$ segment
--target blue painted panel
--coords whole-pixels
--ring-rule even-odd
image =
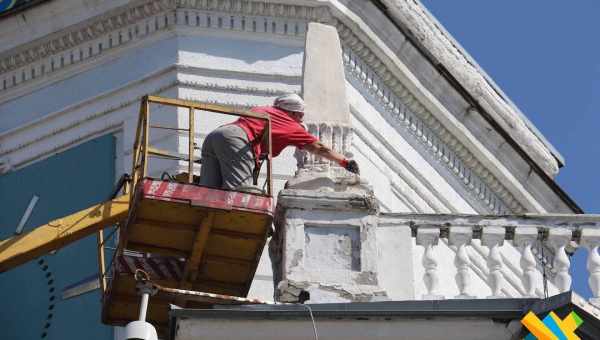
[[[16,269],[0,274],[0,324],[2,328],[0,338],[22,340],[40,339],[63,340],[68,339],[105,340],[112,338],[112,328],[101,324],[100,315],[100,295],[98,291],[67,300],[61,300],[61,292],[63,288],[97,272],[96,235],[92,236],[59,250],[54,256],[49,254]],[[23,231],[30,230],[34,227],[108,199],[113,189],[115,144],[113,135],[107,135],[85,143],[20,170],[0,176],[0,239],[12,236],[33,195],[37,195],[39,199]]]
[[[37,5],[48,0],[0,0],[0,17],[9,16],[33,6]]]

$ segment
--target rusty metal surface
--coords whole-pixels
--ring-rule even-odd
[[[146,178],[143,179],[142,188],[143,199],[153,199],[167,201],[189,202],[192,206],[196,206],[226,210],[241,210],[272,215],[273,205],[273,199],[270,197],[241,192],[220,190],[196,185],[185,184],[174,182],[163,181]]]
[[[163,290],[150,300],[149,319],[164,328],[168,319],[168,304],[175,304],[184,307],[196,306],[206,307],[217,304],[265,303],[257,300],[242,298],[247,294],[265,244],[267,232],[272,220],[272,197],[253,194],[213,189],[192,184],[173,182],[144,178],[137,184],[129,218],[121,229],[120,249],[110,269],[111,279],[103,298],[103,323],[115,325],[122,325],[136,318],[139,298],[136,292],[133,276],[139,269],[148,274]],[[206,231],[205,247],[191,241],[200,231]],[[215,219],[205,220],[210,214],[215,215]],[[193,271],[195,275],[186,278]]]
[[[181,280],[184,267],[184,261],[176,258],[168,257],[154,257],[146,258],[138,256],[132,256],[120,255],[115,262],[116,275],[132,275],[139,269],[146,271],[152,278],[163,280],[176,281]]]
[[[203,292],[165,287],[156,284],[152,284],[158,290],[158,294],[165,296],[170,296],[176,298],[181,298],[186,301],[191,301],[202,302],[212,304],[254,304],[275,304],[275,302],[249,298]]]

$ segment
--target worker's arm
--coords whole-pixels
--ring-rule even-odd
[[[304,146],[304,150],[305,150],[315,155],[325,158],[329,160],[334,161],[347,170],[354,173],[358,174],[360,173],[358,165],[355,160],[348,160],[342,155],[332,150],[321,142],[316,140],[314,143],[308,144]]]

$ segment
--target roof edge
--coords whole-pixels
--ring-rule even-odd
[[[461,318],[468,317],[489,318],[500,321],[521,320],[530,310],[540,317],[554,311],[563,317],[575,310],[584,321],[581,327],[576,330],[586,338],[597,338],[600,333],[600,309],[590,304],[574,292],[570,291],[564,293],[542,299],[536,298],[479,299],[421,300],[370,302],[330,303],[300,305],[302,304],[284,304],[221,306],[213,306],[213,309],[172,309],[169,314],[169,319],[171,339],[174,338],[177,319],[182,318],[186,319],[193,318],[213,320],[217,319],[238,320],[277,320],[306,319],[310,314],[316,318],[388,318],[392,317],[403,318]]]
[[[470,63],[472,59],[437,21],[418,0],[371,0],[376,7],[380,8],[404,35],[440,73],[444,77],[458,89],[473,106],[480,115],[498,130],[541,178],[570,208],[576,214],[584,214],[584,210],[562,189],[554,179],[560,165],[565,165],[562,157],[549,143],[545,143],[541,133],[537,134],[530,127],[535,128],[494,83],[489,81],[489,77],[474,61]]]
[[[418,44],[421,50],[425,50],[436,66],[442,66],[482,109],[513,139],[517,142],[518,147],[526,153],[546,174],[552,178],[558,173],[559,165],[563,163],[561,155],[555,156],[554,149],[533,126],[490,78],[473,60],[468,54],[418,0],[373,0],[386,10],[393,21],[403,26],[412,37],[414,42]]]
[[[559,167],[563,167],[566,163],[564,157],[556,148],[537,128],[531,121],[519,108],[493,79],[477,62],[466,50],[446,29],[428,9],[426,6],[422,5],[423,11],[428,14],[430,19],[452,44],[456,47],[469,63],[473,65],[489,84],[498,94],[511,108],[515,113],[519,115],[526,125],[540,140],[550,151],[559,164]]]

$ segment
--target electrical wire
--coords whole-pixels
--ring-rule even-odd
[[[291,305],[295,305],[300,306],[307,309],[312,323],[314,335],[315,340],[319,339],[317,330],[316,323],[313,313],[312,308],[308,305],[301,303],[286,303],[284,304]],[[283,304],[276,301],[273,302],[274,305]]]
[[[130,182],[131,180],[130,174],[124,173],[119,179],[114,189],[112,195],[111,193],[110,199],[114,199],[118,195],[121,190],[125,185],[125,184]]]
[[[313,314],[312,309],[309,305],[301,304],[297,304],[304,307],[308,310],[312,322],[315,339],[316,340],[318,340],[318,333],[315,320]]]
[[[541,252],[541,257],[542,257],[540,261],[542,266],[543,282],[543,283],[544,296],[546,300],[549,297],[548,290],[546,267],[545,263],[546,259],[544,253],[544,246],[542,242],[543,241],[539,241],[538,246],[540,248]]]

